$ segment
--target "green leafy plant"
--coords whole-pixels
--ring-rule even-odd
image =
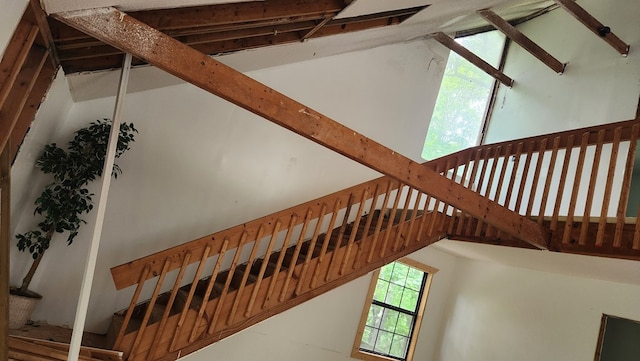
[[[102,175],[111,125],[109,118],[93,122],[88,126],[76,131],[74,138],[68,144],[68,150],[64,150],[54,143],[46,145],[43,153],[35,164],[42,172],[53,176],[53,181],[46,186],[35,202],[35,214],[42,216],[42,220],[38,223],[37,228],[15,236],[18,241],[17,246],[20,251],[27,251],[33,256],[33,262],[20,287],[12,291],[17,294],[30,295],[28,288],[45,252],[49,247],[54,234],[68,232],[67,245],[71,244],[77,235],[81,225],[85,222],[80,215],[89,213],[93,207],[93,195],[87,188],[88,184]],[[119,158],[129,147],[134,140],[134,134],[138,132],[133,124],[121,123],[115,157]],[[112,174],[115,178],[123,172],[118,165],[114,165]]]

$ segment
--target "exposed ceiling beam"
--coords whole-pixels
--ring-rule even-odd
[[[513,87],[514,80],[506,75],[501,71],[497,69],[470,51],[450,37],[442,32],[437,32],[439,33],[431,34],[432,38],[436,40],[471,63],[508,87]]]
[[[561,62],[547,52],[529,38],[490,9],[477,10],[478,14],[495,27],[504,33],[505,35],[518,44],[554,71],[559,74],[563,73],[566,65]]]
[[[545,249],[550,236],[547,230],[531,220],[521,216],[433,171],[280,93],[253,79],[113,8],[102,8],[90,10],[61,13],[54,15],[60,20],[123,51],[128,52],[167,72],[317,143],[371,168],[442,200],[484,221],[509,234],[515,235],[541,249]]]
[[[610,45],[623,56],[627,56],[629,52],[630,46],[622,41],[619,37],[614,34],[609,27],[604,25],[573,0],[554,0],[557,4],[568,12],[579,21],[595,34],[597,35]]]

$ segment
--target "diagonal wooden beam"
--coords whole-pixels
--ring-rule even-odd
[[[11,167],[10,148],[6,147],[0,153],[0,313],[0,346],[0,360],[8,360],[8,346],[9,330],[8,326],[9,314],[9,301],[10,273],[9,263],[10,261],[10,242],[11,238],[10,229],[10,171]]]
[[[446,47],[453,51],[492,77],[509,87],[513,87],[514,80],[482,59],[447,35],[441,32],[432,34],[432,38],[436,40]]]
[[[610,45],[623,56],[627,56],[631,47],[622,41],[619,37],[612,33],[610,28],[604,25],[573,0],[554,0],[558,5],[564,9],[584,25],[595,34],[597,35]]]
[[[529,38],[508,22],[502,18],[490,9],[484,9],[482,10],[478,10],[477,13],[496,28],[504,33],[504,34],[557,73],[561,75],[564,71],[566,64],[564,64],[551,55]]]
[[[61,13],[54,15],[61,21],[109,44],[144,60],[155,66],[279,125],[364,165],[401,181],[442,200],[488,223],[509,234],[516,235],[539,248],[544,249],[550,236],[546,229],[535,223],[464,187],[370,139],[221,63],[212,58],[189,47],[114,8],[94,9]]]

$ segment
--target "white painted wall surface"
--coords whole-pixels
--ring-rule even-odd
[[[190,85],[179,85],[160,89],[129,94],[124,103],[123,121],[134,122],[140,132],[131,150],[119,162],[124,174],[112,183],[87,326],[88,330],[105,331],[112,313],[128,306],[132,289],[116,293],[108,268],[312,199],[379,176],[373,171]],[[433,51],[429,41],[417,41],[252,72],[249,75],[319,111],[414,159],[419,160],[423,141],[444,68],[443,56]],[[91,223],[90,219],[70,248],[58,237],[44,258],[31,288],[46,296],[34,314],[34,319],[62,325],[72,323]],[[104,98],[74,104],[57,140],[65,141],[76,129],[92,120],[111,116],[115,98]],[[19,233],[26,230],[34,223],[25,221],[17,226]],[[13,273],[12,280],[15,284],[21,275]]]
[[[58,130],[64,123],[73,104],[63,72],[60,69],[36,116],[38,121],[34,121],[21,146],[12,167],[11,222],[12,234],[19,226],[23,228],[25,224],[33,224],[35,221],[33,213],[33,202],[39,195],[43,187],[49,180],[35,166],[36,160],[40,157],[43,147],[57,138]],[[15,245],[17,241],[13,238],[11,250],[11,280],[13,285],[19,285],[22,278],[26,273],[31,263],[31,258],[30,254],[19,252]]]
[[[555,360],[569,361],[590,360],[594,358],[602,313],[638,320],[640,315],[637,305],[640,295],[640,286],[581,278],[505,266],[485,262],[460,259],[458,263],[458,279],[454,285],[439,355],[434,359],[442,361],[522,361]]]
[[[16,26],[20,20],[28,3],[28,0],[2,0],[0,7],[0,60],[12,36]]]
[[[302,359],[310,361],[328,361],[351,360],[350,354],[371,278],[369,274],[281,314],[264,321],[252,327],[186,357],[185,361],[201,361],[214,359],[223,361],[266,360],[297,361]],[[434,248],[428,247],[408,257],[439,269],[434,276],[415,355],[413,360],[437,360],[433,357],[440,341],[440,328],[445,319],[445,314],[452,285],[455,279],[455,268],[457,258]]]
[[[562,9],[558,9],[520,26],[520,30],[557,59],[568,63],[564,75],[558,75],[515,43],[510,47],[504,72],[516,81],[512,89],[502,86],[498,94],[487,137],[487,143],[631,119],[635,118],[640,90],[640,2],[632,0],[601,1],[595,0],[583,0],[579,4],[602,22],[631,47],[628,57],[624,57]]]

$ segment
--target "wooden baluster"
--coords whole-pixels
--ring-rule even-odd
[[[408,187],[406,196],[405,200],[398,224],[396,235],[392,249],[393,252],[397,252],[400,242],[403,230],[406,222],[406,218],[408,211],[409,206],[414,189],[412,187]]]
[[[423,210],[423,214],[421,218],[419,227],[416,238],[418,241],[422,239],[422,235],[427,224],[428,219],[432,216],[433,212],[429,211],[429,205],[431,201],[431,197],[427,194],[425,194],[426,196],[425,202],[425,206]]]
[[[311,283],[311,289],[314,289],[316,286],[322,264],[323,264],[326,253],[333,231],[337,217],[339,211],[341,207],[341,203],[339,198],[334,205],[334,207],[330,221],[329,226],[325,235],[322,246],[314,272]]]
[[[429,235],[433,235],[436,223],[437,223],[439,210],[441,201],[437,198],[434,197],[435,200],[434,205],[433,211],[429,221],[428,229],[428,233]],[[439,172],[439,168],[437,165],[434,170],[434,171]],[[448,165],[446,163],[445,165],[445,169],[447,169]]]
[[[524,196],[525,188],[528,178],[529,170],[531,163],[535,146],[535,141],[531,141],[528,145],[525,157],[526,157],[525,162],[523,169],[523,173],[519,184],[518,193],[515,204],[514,211],[519,214],[521,214],[520,210]],[[530,195],[530,199],[529,204],[533,201]]]
[[[211,251],[211,245],[207,244],[201,257],[198,267],[194,276],[191,285],[190,290],[188,294],[184,309],[182,311],[173,336],[170,346],[169,350],[170,352],[174,351],[188,312],[191,301],[195,292],[198,281],[201,277],[206,261],[208,258]]]
[[[456,222],[456,219],[459,218],[459,210],[454,207],[452,215],[449,224],[448,234],[452,234],[454,230],[454,226]],[[459,183],[464,186],[465,181],[470,165],[470,159],[467,158],[465,161],[464,168],[462,175],[460,179],[461,179]],[[452,178],[453,178],[454,182],[457,174],[458,174],[459,168],[455,170],[455,171]],[[461,222],[463,218],[462,219],[461,217],[459,222]]]
[[[491,147],[488,147],[485,151],[485,155],[480,173],[480,177],[478,181],[478,187],[476,191],[480,194],[486,197],[488,192],[489,187],[488,185],[483,193],[484,181],[488,165],[490,159],[492,159],[497,151],[498,150]]]
[[[134,310],[145,282],[150,272],[150,265],[146,264],[143,269],[141,273],[133,296],[124,318],[123,323],[116,338],[114,345],[114,350],[121,349],[121,344],[125,334]]]
[[[343,275],[346,269],[347,264],[350,257],[351,250],[356,238],[363,213],[364,213],[365,203],[368,196],[368,189],[364,189],[362,195],[358,209],[349,238],[348,242],[339,272],[339,275]]]
[[[640,222],[638,222],[638,219],[640,219],[640,204],[639,204],[637,209],[636,218],[636,222],[633,240],[632,247],[633,250],[640,250]]]
[[[320,212],[319,216],[317,217],[317,221],[312,238],[310,242],[309,249],[306,256],[294,294],[297,296],[301,293],[302,288],[306,274],[308,268],[315,249],[323,221],[325,215],[328,207],[326,203],[323,203]]]
[[[628,201],[631,185],[637,145],[640,127],[637,123],[633,127],[626,160],[625,169],[619,202],[618,201],[617,218],[614,239],[614,247],[621,247],[622,243],[622,239]]]
[[[617,127],[614,131],[614,135],[609,164],[602,205],[596,239],[596,246],[602,246],[606,227],[609,205],[610,205],[612,188],[615,173],[616,165],[620,142],[621,141],[622,127]]]
[[[560,181],[558,186],[556,195],[554,210],[552,219],[550,227],[551,231],[555,231],[557,229],[557,225],[565,187],[568,174],[568,169],[573,151],[574,138],[575,138],[573,134],[570,134],[567,140],[567,146],[565,150],[565,154],[563,162],[562,169],[560,176]]]
[[[232,279],[233,278],[238,261],[248,237],[248,233],[245,231],[243,231],[237,247],[233,258],[232,263],[228,271],[226,280],[221,294],[218,298],[215,310],[210,322],[208,330],[208,334],[211,335],[214,331],[223,306],[224,302],[229,290]]]
[[[131,356],[136,354],[141,341],[144,334],[157,300],[159,294],[163,284],[170,265],[171,261],[170,257],[166,257],[163,267],[157,281],[151,298],[148,303],[147,308],[145,313],[140,327],[138,330],[130,352]]]
[[[487,198],[491,199],[491,190],[493,187],[493,181],[496,175],[496,169],[498,169],[498,159],[500,159],[500,154],[502,151],[502,145],[498,145],[495,150],[491,157],[493,161],[491,163],[491,170],[489,170],[489,178],[487,181],[487,186],[483,194]],[[475,236],[480,237],[484,223],[481,219],[478,219],[478,223],[476,226]],[[485,171],[487,164],[483,165],[482,176],[484,178]],[[482,187],[482,183],[480,183],[480,187]],[[486,163],[488,163],[488,158]]]
[[[384,212],[387,205],[390,199],[390,195],[392,188],[393,183],[390,179],[388,182],[386,191],[382,206],[381,207],[376,224],[371,245],[367,259],[367,263],[371,262],[377,243],[380,233],[384,218]]]
[[[587,132],[583,134],[579,154],[578,161],[576,167],[574,181],[567,218],[565,223],[565,227],[562,242],[564,244],[568,244],[570,240],[573,226],[573,221],[581,180],[588,143],[589,143],[590,133]]]
[[[332,271],[336,268],[336,262],[338,251],[342,246],[344,239],[346,229],[348,225],[348,220],[352,210],[354,202],[354,195],[355,194],[351,193],[348,200],[347,206],[345,210],[344,216],[339,230],[337,238],[335,241],[335,245],[332,251],[331,259],[327,271],[325,275],[325,282],[327,282],[331,279],[331,275]]]
[[[149,352],[147,356],[147,360],[152,360],[157,352],[158,350],[158,344],[164,331],[165,327],[179,289],[183,277],[186,269],[188,265],[192,254],[191,251],[186,251],[180,268],[179,273],[176,279],[168,302],[159,325],[156,332]]]
[[[544,189],[542,195],[541,203],[539,212],[538,217],[538,223],[542,224],[544,220],[547,202],[549,198],[549,193],[553,176],[555,172],[555,166],[557,158],[559,147],[560,142],[560,138],[558,135],[554,140],[548,171],[546,177]]]
[[[405,248],[409,246],[411,239],[410,237],[413,231],[414,226],[418,211],[419,211],[419,206],[423,196],[423,193],[418,191],[417,197],[413,207],[412,209],[413,209],[409,223],[409,226],[405,240],[404,246]]]
[[[516,180],[520,162],[524,146],[523,142],[519,142],[516,147],[515,159],[513,161],[513,165],[507,189],[504,206],[510,209],[511,198],[513,194],[513,191],[515,187],[515,180]],[[518,213],[518,208],[513,208],[514,212]]]
[[[579,239],[579,245],[585,245],[590,221],[590,216],[598,173],[606,131],[604,128],[598,132],[597,141],[593,162],[587,196],[585,202],[585,206]]]
[[[294,214],[290,217],[290,221],[284,241],[282,246],[280,250],[275,269],[271,278],[267,293],[262,308],[264,309],[268,307],[271,300],[271,296],[274,290],[283,261],[288,248],[288,245],[293,232],[293,229],[297,221],[298,216]],[[269,261],[270,255],[265,255],[265,261]]]
[[[280,228],[282,224],[279,218],[275,223],[267,249],[258,275],[253,290],[252,294],[250,299],[245,313],[245,317],[249,317],[253,309],[260,287],[260,286],[265,274],[269,259],[274,247],[278,233],[280,232]]]
[[[531,189],[529,200],[527,205],[526,216],[528,217],[532,217],[532,212],[533,206],[537,192],[538,184],[540,178],[541,168],[545,157],[548,138],[543,138],[540,143],[540,146],[536,163],[536,167],[534,172]],[[544,199],[544,193],[543,196]]]
[[[391,210],[385,231],[385,234],[380,252],[381,259],[385,255],[391,233],[395,220],[395,216],[400,198],[405,186],[403,183],[400,183],[399,187],[398,187],[394,201],[393,207]]]
[[[225,239],[218,254],[215,265],[203,296],[203,301],[200,306],[196,319],[189,338],[190,342],[194,342],[197,335],[197,332],[211,296],[211,293],[215,284],[221,266],[229,244],[229,240]],[[189,306],[187,303],[187,307]]]
[[[500,174],[498,178],[495,196],[494,197],[494,202],[500,203],[503,185],[507,175],[508,164],[510,159],[510,155],[514,144],[508,144],[503,159],[501,166]],[[496,228],[492,226],[487,224],[486,237],[492,237],[495,235],[497,238],[498,233]],[[504,207],[508,208],[508,204],[503,204]]]
[[[291,279],[299,256],[300,250],[304,242],[305,237],[309,222],[311,221],[313,213],[311,208],[309,208],[306,213],[302,228],[300,233],[299,238],[296,244],[292,258],[290,261],[285,280],[279,299],[280,303],[284,301],[289,285]]]
[[[361,234],[360,241],[357,246],[358,247],[356,256],[355,256],[352,268],[355,269],[359,267],[359,262],[362,256],[362,252],[364,244],[364,240],[368,237],[370,228],[375,214],[377,204],[377,200],[379,196],[380,185],[376,184],[369,211],[364,227]]]
[[[473,152],[475,152],[475,157],[473,162],[473,166],[470,172],[470,178],[468,183],[467,188],[472,189],[477,175],[479,172],[479,164],[481,157],[482,152],[481,149],[477,149]],[[464,225],[467,223],[469,216],[468,218],[464,212],[461,214],[462,220],[458,224],[456,232],[457,235],[461,235],[464,229]]]
[[[247,281],[254,263],[259,246],[264,233],[264,224],[261,224],[258,229],[254,243],[250,254],[249,259],[245,268],[241,282],[235,296],[234,302],[227,321],[227,325],[232,323],[238,308],[241,298],[243,292]]]

